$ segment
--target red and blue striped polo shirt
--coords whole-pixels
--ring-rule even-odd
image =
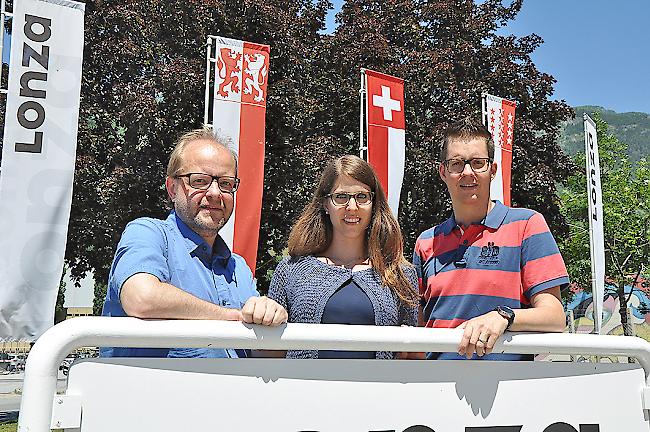
[[[463,322],[491,311],[501,304],[516,309],[529,307],[531,297],[554,286],[566,287],[569,282],[567,271],[556,243],[542,215],[532,210],[521,208],[510,208],[495,200],[495,205],[482,222],[461,230],[453,216],[441,224],[422,233],[416,242],[413,260],[418,274],[421,301],[424,311],[423,319],[426,327],[445,328],[455,328]],[[491,354],[482,358],[489,359],[505,358],[514,359],[514,357]],[[437,358],[463,358],[454,353],[445,353]]]

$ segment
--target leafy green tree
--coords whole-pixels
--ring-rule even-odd
[[[205,60],[205,44],[209,33],[272,45],[269,97],[267,108],[267,178],[271,179],[292,166],[281,160],[287,157],[287,149],[300,144],[304,121],[314,100],[306,97],[311,60],[315,56],[311,47],[317,41],[329,3],[325,0],[240,0],[221,2],[215,0],[123,2],[97,0],[86,3],[84,60],[76,173],[66,256],[73,277],[79,278],[92,269],[98,281],[106,281],[116,244],[126,223],[139,216],[164,217],[168,210],[164,182],[166,162],[175,140],[182,132],[201,126],[203,119]],[[280,215],[285,208],[273,201],[280,183],[270,180],[265,186],[265,212],[262,227],[261,243],[280,243],[271,226],[281,226],[285,220]],[[298,172],[295,164],[291,172]]]
[[[625,335],[631,335],[631,329],[627,320],[626,308],[632,292],[626,295],[624,291],[625,284],[635,286],[643,275],[648,275],[650,256],[650,166],[644,158],[636,164],[631,164],[627,151],[627,145],[608,132],[608,126],[596,112],[594,116],[597,126],[598,146],[600,161],[604,222],[606,274],[615,290],[620,302],[621,321]],[[587,180],[585,168],[581,168],[569,178],[560,193],[562,212],[569,224],[570,234],[562,238],[560,247],[572,280],[584,288],[591,287],[591,268],[588,213]],[[585,167],[585,153],[579,153],[576,157],[576,164],[581,167]]]
[[[400,212],[400,222],[406,237],[407,250],[411,249],[419,232],[449,217],[451,204],[443,184],[438,178],[436,161],[439,153],[442,130],[452,122],[469,115],[478,118],[481,110],[480,99],[483,91],[518,101],[514,143],[512,201],[514,205],[529,207],[543,212],[556,235],[566,232],[566,226],[560,213],[554,183],[564,180],[572,164],[557,145],[557,138],[563,121],[571,116],[571,108],[563,102],[549,100],[555,81],[552,76],[538,70],[530,58],[531,53],[542,44],[542,39],[535,35],[521,37],[498,35],[497,31],[516,16],[522,5],[522,1],[515,1],[506,6],[499,0],[490,0],[481,3],[463,0],[434,0],[425,2],[414,0],[347,0],[337,18],[339,26],[333,36],[325,42],[333,65],[330,69],[339,78],[321,93],[332,99],[326,106],[337,106],[339,112],[329,118],[344,151],[355,153],[358,146],[358,127],[352,119],[357,118],[359,67],[366,67],[405,78],[407,162]]]
[[[66,256],[73,278],[93,269],[99,283],[106,280],[116,244],[126,223],[139,216],[164,217],[168,210],[163,184],[166,161],[177,134],[201,125],[203,117],[204,46],[208,33],[271,44],[264,196],[256,275],[264,292],[293,221],[307,202],[324,165],[331,157],[358,152],[359,67],[368,67],[406,79],[407,164],[400,218],[409,251],[420,231],[448,217],[451,207],[435,167],[442,128],[465,115],[480,116],[480,96],[483,91],[518,100],[513,169],[513,203],[542,210],[557,234],[563,228],[553,184],[564,179],[570,163],[555,144],[561,122],[572,113],[566,103],[549,101],[555,79],[537,69],[529,56],[542,42],[539,37],[498,36],[496,31],[520,12],[521,0],[504,7],[500,0],[488,0],[480,4],[464,0],[348,0],[337,18],[339,26],[334,35],[321,35],[329,0],[268,0],[135,2],[87,1],[81,110],[74,195]]]

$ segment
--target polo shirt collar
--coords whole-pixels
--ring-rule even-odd
[[[491,211],[487,214],[485,218],[482,222],[482,224],[491,229],[496,229],[500,227],[505,219],[508,211],[508,207],[503,204],[498,200],[494,200],[494,206]]]
[[[212,250],[213,257],[221,259],[225,261],[229,260],[231,256],[231,251],[222,238],[218,234],[213,245],[209,245],[201,236],[190,228],[181,218],[176,215],[175,210],[172,210],[168,217],[168,221],[175,224],[183,238],[188,253],[192,253],[196,251],[200,253],[204,246],[206,250]]]
[[[494,206],[491,211],[489,211],[485,218],[478,224],[480,224],[492,229],[496,229],[500,227],[507,215],[508,207],[503,204],[498,200],[494,200]],[[444,235],[449,235],[455,228],[459,226],[455,219],[453,213],[451,217],[440,225]]]

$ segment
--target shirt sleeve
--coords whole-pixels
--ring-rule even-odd
[[[286,286],[289,280],[289,264],[288,262],[289,258],[284,258],[277,266],[273,274],[268,294],[268,297],[272,299],[284,307],[289,312],[287,295],[286,290]]]
[[[124,283],[132,276],[138,273],[147,273],[156,277],[162,282],[167,282],[171,279],[167,259],[167,243],[164,231],[152,221],[147,219],[138,219],[129,223],[126,227],[119,242],[112,266],[109,278],[109,287],[114,290],[118,298]]]
[[[413,264],[415,268],[416,286],[416,291],[419,295],[420,303],[423,307],[426,303],[425,297],[426,287],[426,281],[423,276],[422,263],[422,257],[420,251],[420,238],[417,238],[415,246],[413,256]]]
[[[569,279],[565,264],[554,239],[543,216],[536,211],[526,224],[522,242],[521,255],[521,280],[525,297],[529,299],[541,292],[556,286],[563,288],[569,285]]]

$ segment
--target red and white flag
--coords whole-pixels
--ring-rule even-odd
[[[405,158],[405,126],[404,103],[404,83],[402,79],[362,68],[362,76],[365,76],[366,104],[366,117],[368,138],[367,143],[367,156],[368,162],[375,170],[386,193],[389,205],[393,214],[397,218],[404,172]]]
[[[265,119],[270,50],[269,46],[220,37],[216,37],[216,60],[213,108],[213,127],[215,132],[232,140],[231,146],[238,152],[238,175],[241,179],[240,187],[236,193],[234,212],[227,224],[221,229],[220,234],[233,251],[243,257],[254,273],[255,267],[260,223],[263,188],[265,139]]]
[[[514,133],[514,127],[516,103],[505,99],[488,94],[483,94],[483,117],[484,123],[492,134],[495,146],[495,151],[494,158],[497,165],[497,173],[491,184],[490,194],[492,199],[498,199],[507,205],[511,205],[511,194],[512,148]]]

